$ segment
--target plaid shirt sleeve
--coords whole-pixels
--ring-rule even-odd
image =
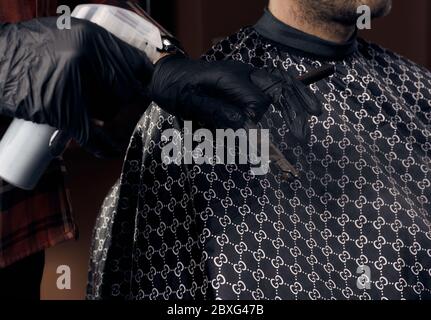
[[[77,235],[77,229],[72,216],[69,193],[65,186],[65,168],[62,159],[56,159],[51,165],[35,190],[31,191],[22,190],[14,187],[4,181],[0,180],[0,268],[10,265],[17,261],[37,252],[53,246],[67,240],[75,239]]]

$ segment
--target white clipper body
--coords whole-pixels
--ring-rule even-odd
[[[120,39],[146,53],[150,60],[154,63],[161,57],[161,51],[163,47],[162,35],[166,34],[151,21],[147,18],[132,11],[121,8],[108,5],[102,5],[84,4],[76,7],[72,14],[73,17],[90,21],[102,27]]]
[[[69,138],[58,130],[47,125],[41,125],[15,118],[0,142],[0,178],[17,187],[27,190],[31,190],[35,188],[41,177],[53,159],[61,155],[66,148]],[[167,33],[159,29],[150,18],[145,18],[129,10],[107,5],[78,5],[72,13],[73,17],[91,21],[99,25],[127,43],[145,52],[153,63],[161,57],[161,50],[163,46],[162,34]],[[146,12],[141,12],[144,16]]]

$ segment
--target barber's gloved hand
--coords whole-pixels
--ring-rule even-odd
[[[104,121],[111,119],[125,105],[141,100],[144,108],[148,105],[146,87],[153,70],[153,65],[143,52],[127,44],[97,25],[84,20],[72,19],[71,29],[59,30],[56,25],[57,17],[36,19],[21,23],[0,25],[0,114],[50,125],[68,133],[82,145],[87,146],[93,142],[108,141],[104,136],[98,136],[102,131],[93,125],[93,119]]]
[[[267,69],[267,72],[277,79],[282,79],[281,82],[265,89],[266,94],[270,96],[273,102],[281,112],[283,118],[292,136],[301,143],[304,144],[309,141],[310,131],[309,120],[311,116],[319,116],[322,112],[322,105],[315,95],[305,84],[316,82],[324,78],[333,73],[332,69],[326,67],[320,69],[324,72],[317,70],[313,71],[303,76],[301,80],[291,76],[288,72],[273,68]],[[264,82],[259,85],[264,85]]]
[[[307,119],[300,123],[307,122],[310,114],[320,114],[320,106],[306,86],[285,74],[279,74],[272,70],[256,69],[247,64],[231,61],[218,61],[214,62],[194,61],[180,55],[171,55],[163,58],[157,62],[149,90],[152,99],[167,111],[188,120],[200,121],[218,128],[230,128],[237,129],[242,127],[249,118],[257,123],[271,104],[279,104],[290,116],[288,120],[292,126],[295,135],[301,140],[305,139],[307,130],[294,122],[300,118]],[[304,102],[312,105],[304,107]],[[283,98],[282,93],[288,95]]]

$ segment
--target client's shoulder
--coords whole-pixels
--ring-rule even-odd
[[[393,66],[396,66],[402,70],[411,72],[416,73],[420,78],[424,77],[431,81],[431,72],[425,67],[408,59],[400,54],[393,51],[389,49],[374,43],[367,41],[363,39],[358,39],[359,47],[360,52],[365,56],[375,60],[381,65],[385,65],[389,68]]]
[[[247,48],[254,47],[259,44],[260,35],[255,31],[253,27],[248,26],[242,28],[237,32],[233,34],[226,37],[222,37],[215,39],[212,47],[207,53],[202,56],[202,59],[209,61],[217,61],[229,59],[243,48]]]

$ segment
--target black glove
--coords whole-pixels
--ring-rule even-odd
[[[70,30],[59,30],[56,25],[57,18],[42,18],[16,24],[6,24],[0,26],[0,108],[0,114],[51,125],[68,133],[82,145],[88,145],[89,140],[102,141],[106,140],[103,136],[98,137],[100,130],[92,125],[92,119],[106,121],[113,117],[122,106],[138,101],[147,100],[145,89],[153,70],[153,65],[143,52],[127,44],[95,24],[84,20],[72,19],[72,26]]]
[[[82,145],[90,145],[93,153],[97,153],[98,144],[102,143],[106,149],[111,149],[115,144],[109,142],[109,136],[93,125],[92,119],[105,121],[113,118],[124,105],[147,105],[146,87],[155,69],[144,53],[120,40],[102,28],[88,21],[72,19],[72,28],[68,30],[57,30],[56,18],[43,18],[17,24],[0,25],[0,49],[3,55],[0,59],[0,114],[48,124],[67,132]],[[285,110],[301,109],[303,101],[295,101],[295,108],[290,107],[291,101],[281,101],[275,91],[282,91],[286,83],[283,77],[236,62],[213,62],[194,61],[180,56],[168,56],[158,62],[150,86],[151,98],[176,116],[208,123],[221,127],[241,128],[248,117],[255,121],[259,120],[270,104],[283,102]],[[299,117],[309,116],[306,112],[300,112]],[[307,89],[303,86],[300,91]]]
[[[290,132],[295,139],[303,144],[309,142],[310,131],[309,120],[310,116],[319,116],[322,112],[322,105],[315,95],[305,84],[311,84],[325,78],[333,73],[333,67],[324,66],[307,74],[300,80],[291,76],[288,72],[273,68],[267,70],[273,76],[283,80],[279,83],[264,89],[265,93],[270,96],[273,102],[278,105],[278,109],[280,110]],[[264,86],[263,82],[259,85]],[[258,80],[259,84],[262,81]]]
[[[181,116],[184,120],[194,120],[201,121],[218,128],[241,128],[248,119],[258,122],[271,103],[278,104],[281,109],[286,111],[286,118],[294,135],[301,141],[307,138],[308,130],[307,122],[310,115],[319,115],[321,111],[321,106],[309,89],[300,82],[290,77],[286,72],[282,73],[275,70],[256,69],[247,64],[231,61],[220,61],[216,62],[194,61],[180,55],[166,56],[158,61],[150,85],[150,97],[163,108],[173,114]]]

